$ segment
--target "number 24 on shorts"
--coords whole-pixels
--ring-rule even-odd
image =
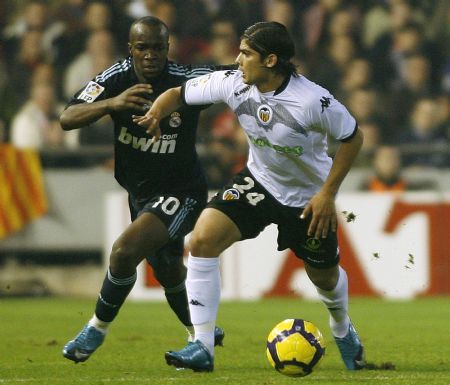
[[[255,185],[253,179],[247,176],[243,180],[248,183],[246,184],[233,184],[233,188],[237,189],[241,194],[244,194],[246,190],[247,191],[252,189]],[[258,202],[259,202],[265,198],[265,196],[266,195],[255,192],[248,192],[245,196],[250,204],[254,206],[256,206]]]

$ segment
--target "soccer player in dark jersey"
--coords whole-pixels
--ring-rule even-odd
[[[166,116],[181,105],[195,105],[224,102],[234,111],[247,136],[249,147],[248,165],[229,182],[208,204],[196,223],[189,245],[190,251],[186,284],[196,340],[179,351],[166,352],[166,360],[168,364],[197,371],[212,371],[214,367],[214,327],[220,299],[220,282],[219,255],[236,241],[254,238],[270,223],[278,226],[278,250],[290,249],[304,261],[305,270],[330,314],[330,327],[347,369],[358,370],[365,366],[363,346],[348,314],[348,283],[346,271],[339,265],[340,257],[336,233],[337,221],[335,198],[341,184],[358,153],[364,139],[353,116],[324,88],[299,75],[290,59],[294,56],[294,44],[285,27],[278,22],[261,22],[249,27],[241,38],[240,51],[236,61],[239,65],[239,71],[220,71],[189,80],[182,86],[167,91],[158,98],[144,117],[134,119],[158,139],[160,118]],[[341,142],[333,160],[327,154],[327,136],[333,137]]]
[[[169,88],[180,85],[190,78],[209,73],[218,68],[214,66],[198,66],[178,65],[167,60],[169,32],[167,26],[157,18],[148,16],[135,21],[130,28],[129,45],[130,56],[100,73],[73,97],[59,118],[63,130],[70,130],[86,126],[106,115],[110,115],[114,121],[115,151],[115,178],[127,191],[132,222],[113,244],[109,267],[98,297],[94,315],[75,338],[66,344],[62,352],[65,357],[76,362],[85,361],[103,342],[108,326],[112,322],[136,281],[136,267],[145,257],[151,265],[156,278],[163,287],[169,304],[179,319],[187,328],[190,340],[194,339],[194,330],[190,318],[185,285],[186,269],[183,263],[184,237],[192,228],[207,200],[207,188],[205,178],[195,149],[196,131],[199,115],[204,106],[181,107],[161,122],[162,134],[159,140],[154,142],[144,129],[132,122],[132,116],[144,114],[157,96]],[[220,328],[215,328],[216,343],[221,344],[224,334]]]

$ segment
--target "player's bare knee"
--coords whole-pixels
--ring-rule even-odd
[[[119,271],[129,270],[131,268],[135,268],[138,262],[136,252],[132,246],[131,247],[126,244],[122,243],[115,243],[112,248],[110,256],[110,264],[113,269]]]
[[[222,251],[218,251],[217,242],[211,235],[206,232],[198,232],[193,234],[189,242],[189,247],[190,251],[193,256],[201,256],[205,257],[210,256],[217,256]]]
[[[339,276],[338,270],[335,267],[326,269],[321,269],[313,268],[305,264],[306,269],[308,276],[313,284],[323,290],[329,291],[334,289],[337,283]]]

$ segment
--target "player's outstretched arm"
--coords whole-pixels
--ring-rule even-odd
[[[152,93],[152,87],[148,84],[136,84],[126,90],[120,94],[114,97],[90,103],[81,103],[71,105],[63,111],[60,117],[60,123],[62,128],[66,131],[86,126],[96,121],[102,117],[112,112],[126,110],[145,111],[149,103],[148,95]]]
[[[147,133],[153,136],[152,142],[158,141],[161,133],[160,131],[159,124],[160,120],[182,105],[181,91],[181,87],[178,87],[169,89],[163,93],[155,100],[150,109],[145,115],[141,116],[133,115],[133,122],[145,128]]]
[[[328,176],[324,184],[319,192],[313,196],[303,211],[301,218],[305,218],[312,214],[311,222],[308,231],[308,235],[317,238],[325,238],[330,230],[335,232],[337,228],[337,220],[335,204],[335,197],[344,179],[358,154],[363,142],[363,135],[361,130],[357,130],[355,136],[347,142],[342,142],[339,147],[334,158],[332,167]]]

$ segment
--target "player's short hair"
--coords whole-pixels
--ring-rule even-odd
[[[130,40],[131,38],[131,32],[134,28],[137,25],[142,24],[153,27],[159,27],[163,29],[163,30],[167,35],[168,38],[169,34],[169,29],[168,27],[163,21],[156,17],[152,16],[145,16],[136,20],[131,24],[130,29]]]
[[[296,67],[290,60],[295,54],[295,45],[286,27],[280,23],[272,21],[268,22],[259,22],[254,24],[246,29],[240,39],[246,39],[250,47],[259,53],[264,58],[271,54],[275,54],[279,60],[273,69],[284,75],[292,75],[297,76]]]

